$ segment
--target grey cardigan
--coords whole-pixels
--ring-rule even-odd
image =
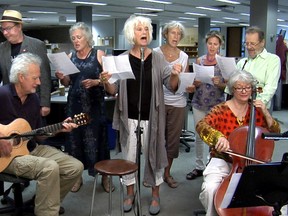
[[[152,50],[152,91],[151,100],[149,121],[148,132],[148,155],[146,158],[144,174],[144,181],[153,186],[155,186],[155,174],[157,170],[164,168],[168,165],[167,156],[165,146],[165,109],[163,88],[163,84],[169,89],[171,89],[169,84],[170,78],[171,69],[165,61],[162,55]],[[128,136],[130,132],[128,129],[128,118],[127,95],[126,80],[119,80],[116,85],[119,93],[115,104],[113,122],[113,128],[119,131],[119,140],[122,145],[127,145]],[[127,52],[122,54],[128,54],[128,50]]]

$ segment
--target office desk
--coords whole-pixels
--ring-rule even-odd
[[[61,122],[62,121],[66,118],[65,110],[66,108],[67,98],[68,92],[66,91],[64,96],[60,96],[59,94],[53,95],[51,97],[51,111],[48,117],[47,118],[47,124],[49,125]],[[113,114],[116,97],[114,96],[105,96],[106,115],[107,119],[108,129],[108,140],[110,149],[112,149],[115,147],[116,139],[116,131],[112,129],[112,124]],[[54,137],[49,138],[49,142],[53,142],[56,147],[61,144],[60,148],[62,149],[64,148],[68,153],[70,150],[70,146],[66,143],[64,147],[63,145],[63,141],[65,144],[65,133],[60,133],[62,134],[58,134]]]

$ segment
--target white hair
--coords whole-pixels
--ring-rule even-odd
[[[153,34],[152,22],[150,18],[142,16],[139,16],[131,15],[126,21],[124,25],[123,31],[126,38],[131,45],[135,45],[135,40],[134,42],[135,36],[134,29],[138,24],[142,24],[143,26],[148,27],[149,33],[148,43],[149,45],[152,40],[152,32]]]
[[[41,61],[40,57],[34,54],[30,53],[26,52],[28,53],[23,53],[19,55],[12,61],[12,65],[10,71],[9,79],[11,83],[18,83],[18,74],[22,74],[24,75],[28,74],[29,70],[29,66],[32,64],[37,65],[40,67],[41,63]]]

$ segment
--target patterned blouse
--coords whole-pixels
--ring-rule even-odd
[[[202,83],[196,90],[194,93],[192,101],[192,106],[197,109],[204,111],[208,111],[214,106],[224,101],[224,91],[213,85],[206,83]],[[223,78],[219,67],[216,63],[216,65],[214,65],[214,76],[219,76]],[[206,55],[204,55],[200,57],[200,65],[204,65],[205,59],[206,59]]]
[[[217,142],[220,137],[224,137],[228,138],[231,133],[232,132],[241,125],[244,126],[248,126],[249,124],[251,107],[249,107],[246,113],[245,118],[241,124],[227,104],[223,102],[210,109],[212,110],[196,125],[196,129],[203,141],[209,145],[212,151],[210,156],[214,157],[221,158],[227,161],[231,162],[231,158],[225,153],[220,153],[213,149]],[[279,123],[275,120],[269,129],[265,119],[265,118],[260,109],[256,108],[255,116],[256,122],[255,120],[256,126],[266,128],[269,132],[280,133],[280,128]]]

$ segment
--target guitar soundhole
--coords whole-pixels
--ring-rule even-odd
[[[12,134],[11,136],[15,135],[16,137],[10,140],[10,141],[12,145],[12,146],[16,146],[20,144],[21,140],[21,138],[16,136],[18,134]]]

